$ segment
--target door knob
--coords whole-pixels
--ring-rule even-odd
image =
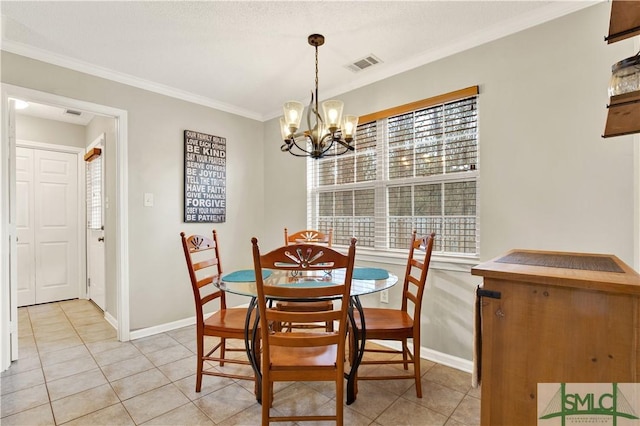
[[[104,241],[104,237],[99,237],[98,240],[99,242],[103,242]]]

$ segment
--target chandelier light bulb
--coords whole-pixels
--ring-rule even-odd
[[[295,101],[290,101],[285,103],[283,107],[284,113],[284,117],[288,126],[290,130],[289,134],[293,134],[300,127],[300,123],[302,118],[302,114],[304,107],[302,103]]]
[[[344,135],[345,141],[350,142],[353,140],[357,127],[358,121],[358,117],[354,115],[345,115],[344,122],[342,128]]]
[[[339,128],[342,114],[343,106],[343,102],[338,100],[327,100],[322,105],[325,119],[325,123],[329,130],[333,133]]]

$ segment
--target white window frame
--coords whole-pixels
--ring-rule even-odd
[[[389,212],[387,196],[389,187],[470,181],[476,182],[475,213],[475,253],[467,253],[438,251],[434,248],[433,256],[452,263],[472,263],[479,259],[480,234],[479,211],[480,154],[479,131],[477,137],[477,148],[476,169],[462,172],[390,180],[388,174],[388,157],[387,118],[476,96],[476,108],[479,103],[478,86],[473,87],[416,102],[365,116],[361,123],[376,121],[377,132],[376,159],[376,177],[375,181],[356,182],[344,184],[317,185],[321,162],[336,161],[341,157],[358,155],[357,140],[355,153],[349,153],[339,157],[315,160],[308,157],[307,164],[307,224],[310,229],[323,229],[331,226],[318,220],[319,194],[323,192],[333,192],[366,189],[373,189],[375,194],[374,215],[375,237],[374,248],[359,244],[359,253],[373,260],[384,260],[399,264],[403,263],[407,249],[389,247],[388,211]],[[342,246],[339,233],[334,228],[334,246]],[[417,216],[407,216],[412,218]]]

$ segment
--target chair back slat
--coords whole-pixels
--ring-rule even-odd
[[[216,259],[208,259],[206,260],[194,263],[193,266],[194,270],[198,271],[209,267],[217,266],[218,264],[218,260]]]
[[[201,288],[208,285],[213,283],[213,279],[218,276],[216,275],[218,274],[214,275],[216,276],[210,275],[198,280],[197,283],[198,288]]]
[[[343,289],[342,284],[338,285],[332,282],[323,283],[323,281],[318,281],[318,285],[322,285],[322,287],[306,287],[304,293],[305,298],[311,298],[334,297],[339,294]],[[293,299],[300,296],[300,292],[298,288],[295,287],[295,282],[296,278],[292,277],[293,282],[292,282],[291,286],[273,286],[266,290],[266,294],[275,298],[289,299]]]
[[[285,246],[293,244],[307,243],[325,245],[328,247],[332,247],[333,229],[329,229],[326,233],[316,230],[308,229],[299,231],[289,234],[287,228],[284,228],[284,232]]]
[[[339,341],[339,334],[337,333],[318,332],[314,335],[305,332],[305,336],[295,336],[301,333],[283,333],[275,335],[270,338],[270,344],[273,346],[300,347],[316,347],[333,345],[337,345]]]
[[[313,311],[309,312],[295,311],[287,311],[275,310],[271,309],[268,313],[269,320],[274,321],[293,321],[318,322],[331,321],[340,319],[340,310],[326,311]]]
[[[301,243],[280,247],[268,253],[263,256],[262,263],[264,268],[295,271],[302,271],[315,270],[319,271],[336,269],[341,268],[346,268],[348,264],[348,259],[340,253],[328,247],[312,244]]]

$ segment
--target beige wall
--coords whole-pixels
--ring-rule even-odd
[[[636,53],[632,40],[608,45],[602,40],[608,29],[610,4],[602,3],[556,20],[438,61],[340,96],[348,111],[361,115],[474,85],[479,85],[480,184],[480,262],[515,248],[613,253],[630,265],[634,264],[634,221],[633,138],[629,136],[605,140],[601,138],[606,119],[607,89],[612,64]],[[470,265],[451,264],[435,259],[426,294],[423,319],[423,346],[465,359],[471,360],[474,288],[481,281],[469,273]],[[266,229],[273,229],[272,239],[283,223],[305,221],[305,198],[304,161],[279,152],[279,132],[275,118],[265,125],[265,198],[271,202],[265,213]],[[378,305],[376,296],[362,298],[365,305]],[[398,301],[400,285],[391,291],[391,302]],[[401,273],[400,266],[388,265]]]
[[[21,114],[16,114],[16,138],[19,140],[77,147],[84,147],[84,136],[85,126],[39,118]]]

